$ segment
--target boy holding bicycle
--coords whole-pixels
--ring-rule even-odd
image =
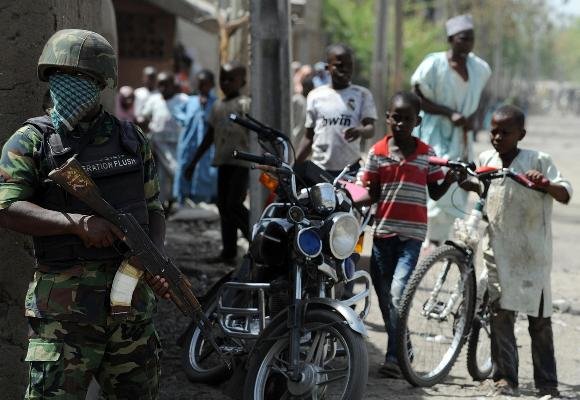
[[[491,125],[491,142],[494,149],[483,152],[479,157],[479,165],[510,168],[527,176],[541,191],[530,190],[509,179],[492,181],[488,194],[486,210],[489,222],[483,241],[484,262],[488,272],[489,299],[492,307],[491,324],[491,343],[495,388],[493,394],[518,396],[518,358],[514,327],[516,312],[528,314],[534,370],[534,380],[540,396],[550,395],[555,397],[559,395],[551,324],[552,302],[550,279],[552,256],[551,219],[553,198],[562,203],[568,203],[572,194],[572,188],[569,182],[563,178],[548,154],[541,152],[519,148],[517,143],[525,137],[525,117],[521,110],[512,106],[501,106],[493,115]]]
[[[396,328],[400,298],[417,262],[421,247],[427,232],[427,191],[432,199],[438,200],[455,180],[454,175],[450,172],[445,175],[439,166],[429,165],[428,158],[435,155],[433,148],[411,135],[413,129],[420,124],[421,100],[415,94],[408,92],[398,92],[391,99],[391,105],[386,117],[392,136],[387,136],[375,144],[370,150],[363,170],[362,183],[368,187],[371,196],[378,204],[375,216],[373,247],[370,268],[371,275],[388,335],[387,350],[384,363],[379,367],[379,373],[385,377],[398,378],[402,377],[396,353]]]

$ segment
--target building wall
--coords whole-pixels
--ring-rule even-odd
[[[219,67],[219,56],[218,51],[219,41],[217,35],[206,31],[186,20],[182,18],[177,18],[176,33],[175,44],[179,43],[183,44],[190,56],[194,57],[194,63],[192,67],[194,73],[202,69],[209,69],[217,75]]]
[[[150,65],[155,67],[160,71],[164,70],[173,71],[173,54],[175,35],[176,17],[156,6],[141,0],[113,0],[117,21],[117,27],[119,47],[119,86],[127,85],[135,87],[142,87],[142,72],[143,68]]]
[[[39,82],[36,76],[36,66],[38,58],[47,39],[57,30],[65,28],[83,28],[98,31],[103,25],[112,26],[113,20],[103,24],[104,7],[102,0],[83,0],[73,1],[51,0],[0,0],[0,46],[3,50],[0,65],[0,120],[3,127],[0,131],[0,144],[4,143],[9,136],[28,118],[42,114],[41,102],[48,85]],[[30,241],[24,236],[0,229],[0,386],[2,399],[21,399],[27,380],[26,364],[23,362],[27,345],[27,326],[23,310],[24,295],[29,281],[32,276],[32,252]],[[107,4],[111,0],[104,0]],[[107,36],[107,32],[100,32]]]
[[[303,64],[312,64],[325,59],[324,49],[326,45],[322,25],[323,0],[307,0],[301,6],[294,5],[292,9],[295,14],[296,19],[292,27],[292,60],[300,61]]]

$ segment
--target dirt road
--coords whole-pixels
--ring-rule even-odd
[[[553,324],[560,390],[565,398],[580,399],[580,258],[576,252],[580,235],[580,197],[576,196],[568,206],[556,205],[554,209],[553,225],[554,235],[554,266],[552,275],[553,299],[563,300],[562,312],[554,313]],[[413,388],[405,381],[380,378],[376,371],[378,364],[383,358],[386,345],[386,338],[376,301],[373,297],[373,306],[367,320],[370,336],[367,342],[370,361],[370,374],[365,399],[448,399],[452,398],[480,399],[490,392],[489,382],[480,385],[470,379],[467,373],[464,350],[444,383],[428,389]],[[219,248],[218,223],[196,218],[188,222],[170,221],[168,228],[168,248],[178,264],[189,271],[195,288],[202,293],[209,283],[217,279],[226,271],[225,267],[208,266],[198,261],[205,256],[218,254]],[[174,343],[188,323],[170,304],[162,303],[156,321],[164,349],[162,364],[161,399],[173,400],[184,399],[208,400],[227,399],[220,387],[188,383],[180,365],[181,351]],[[580,119],[562,118],[532,117],[528,122],[528,134],[522,143],[522,147],[542,150],[551,154],[559,168],[576,189],[580,191],[580,155],[578,151],[580,139]],[[533,384],[529,337],[525,320],[519,319],[516,326],[520,360],[520,388],[523,399],[536,399]],[[481,133],[476,148],[479,152],[489,147],[488,134]]]

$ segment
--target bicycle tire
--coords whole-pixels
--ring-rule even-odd
[[[478,359],[478,355],[480,342],[480,334],[487,320],[484,313],[489,312],[488,297],[487,289],[484,294],[482,303],[478,310],[478,311],[473,320],[467,346],[467,368],[470,375],[475,381],[484,381],[491,375],[493,367],[491,360],[491,353],[482,366]]]
[[[475,310],[475,275],[473,269],[466,262],[466,255],[457,247],[450,245],[443,245],[436,249],[418,264],[409,281],[402,296],[399,308],[399,316],[396,343],[398,360],[402,372],[407,381],[414,386],[423,387],[429,387],[441,382],[448,374],[456,360],[467,338]],[[410,336],[408,326],[409,317],[416,292],[421,282],[430,269],[446,258],[453,260],[458,267],[464,283],[460,307],[463,315],[457,325],[453,324],[453,335],[451,345],[438,365],[430,371],[423,374],[413,369],[413,361],[408,349]]]

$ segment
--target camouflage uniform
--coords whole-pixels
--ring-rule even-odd
[[[65,269],[56,271],[36,264],[33,280],[29,286],[25,302],[25,314],[29,318],[30,338],[26,359],[29,363],[29,384],[26,394],[27,399],[83,399],[93,375],[97,380],[108,399],[156,399],[158,394],[160,344],[152,322],[152,315],[156,308],[155,295],[145,282],[140,281],[132,297],[132,313],[125,321],[113,320],[110,316],[109,296],[112,280],[122,259],[103,262],[80,262]],[[17,201],[31,201],[50,169],[47,160],[37,158],[43,136],[32,126],[26,125],[14,132],[3,147],[0,162],[0,211]],[[143,162],[144,189],[149,213],[164,213],[158,198],[159,186],[150,145],[137,127],[137,133],[142,139],[139,153]],[[111,136],[116,123],[115,117],[103,111],[90,127],[80,123],[70,134],[79,134],[86,130],[96,131],[95,144],[105,143]],[[39,67],[39,77],[43,78]]]

